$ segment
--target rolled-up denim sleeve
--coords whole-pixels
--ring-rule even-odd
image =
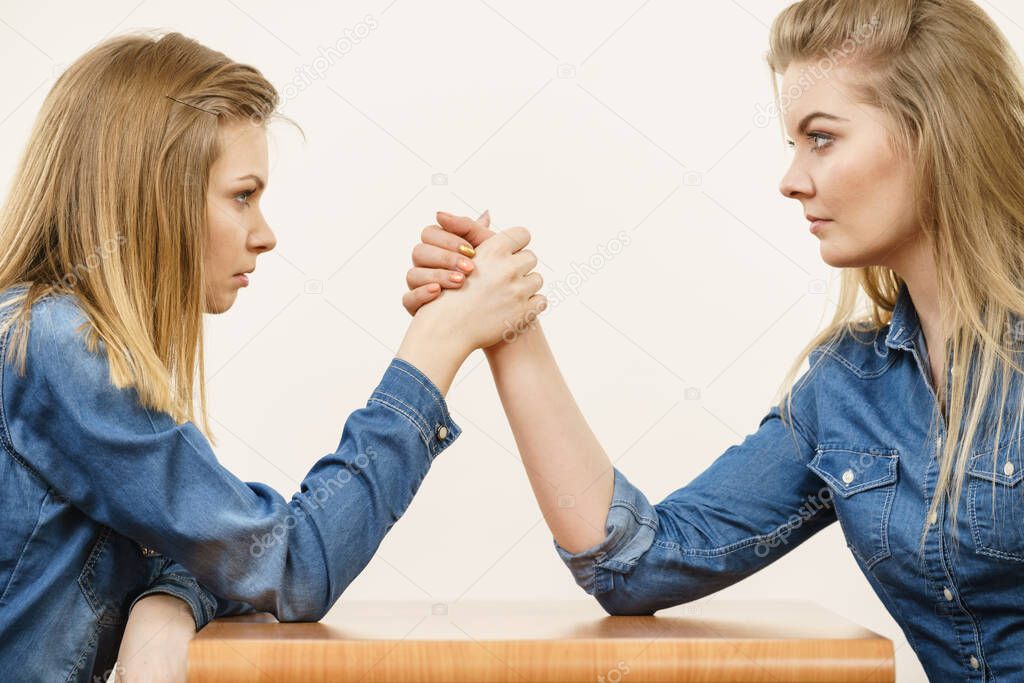
[[[194,619],[197,631],[204,627],[213,617],[216,609],[216,597],[203,587],[179,564],[168,558],[162,558],[161,570],[151,585],[144,590],[133,599],[129,609],[133,609],[140,600],[151,595],[160,594],[170,595],[180,599],[187,605]]]
[[[161,587],[184,598],[203,619],[211,618],[209,599],[192,585],[192,579],[218,598],[213,614],[236,613],[246,605],[275,615],[281,621],[320,620],[370,560],[386,534],[406,510],[436,457],[461,435],[438,389],[415,366],[395,357],[365,405],[347,416],[336,450],[316,459],[297,492],[287,499],[265,484],[241,481],[218,462],[207,439],[192,422],[178,423],[168,414],[143,406],[135,387],[120,388],[111,383],[105,348],[90,349],[78,331],[85,315],[61,299],[47,299],[33,305],[24,374],[6,363],[0,376],[0,436],[3,446],[91,519],[179,563],[188,573],[169,571]],[[279,457],[302,460],[303,454],[284,453]]]
[[[582,589],[593,595],[610,614],[653,614],[656,610],[696,600],[735,583],[775,561],[836,520],[828,489],[807,464],[814,455],[815,433],[807,417],[799,418],[796,411],[800,406],[804,415],[814,412],[807,392],[794,399],[792,427],[781,419],[780,405],[772,406],[759,423],[757,430],[726,450],[702,473],[655,505],[616,468],[613,494],[607,517],[605,538],[593,547],[574,554],[555,543],[556,550]]]
[[[657,512],[644,494],[631,483],[621,471],[615,468],[613,492],[605,527],[606,537],[594,547],[572,554],[554,541],[556,551],[569,568],[575,580],[587,593],[595,594],[605,593],[613,588],[612,577],[615,572],[630,572],[653,543],[658,526]]]

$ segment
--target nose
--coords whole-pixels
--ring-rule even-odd
[[[275,234],[266,221],[261,216],[257,227],[250,233],[249,240],[249,248],[260,253],[272,251],[275,248],[277,241]]]
[[[779,186],[779,190],[782,195],[787,198],[791,198],[810,197],[814,195],[814,188],[813,183],[809,175],[798,166],[798,160],[795,158],[782,178]]]

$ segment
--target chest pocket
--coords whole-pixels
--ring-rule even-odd
[[[853,447],[835,444],[819,444],[812,460],[806,465],[827,483],[834,508],[846,538],[846,544],[867,569],[890,556],[889,535],[889,520],[898,477],[898,450],[881,447]]]
[[[968,505],[971,533],[978,553],[1001,559],[1024,563],[1024,467],[1022,456],[1022,446],[1020,441],[1012,440],[998,449],[998,459],[993,463],[994,452],[991,448],[973,455],[969,464]]]

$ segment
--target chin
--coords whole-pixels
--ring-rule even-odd
[[[236,294],[222,294],[221,296],[215,297],[207,297],[204,313],[214,315],[222,314],[231,308],[235,301]]]
[[[871,265],[872,261],[866,254],[848,251],[837,248],[833,245],[823,242],[820,244],[820,254],[823,261],[828,265],[835,268],[853,268]]]

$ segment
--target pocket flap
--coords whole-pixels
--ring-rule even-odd
[[[993,464],[993,449],[989,448],[972,456],[969,465],[969,472],[971,476],[1013,487],[1024,478],[1024,466],[1022,466],[1022,452],[1019,442],[1011,441],[999,447],[998,460]]]
[[[898,449],[878,447],[850,447],[827,444],[819,444],[815,451],[815,455],[807,466],[828,482],[836,492],[845,497],[876,487],[894,483],[897,479]]]

